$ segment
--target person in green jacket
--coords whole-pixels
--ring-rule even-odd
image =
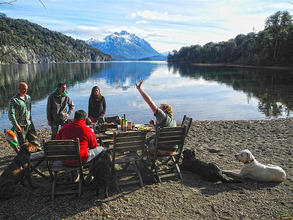
[[[32,120],[31,111],[31,98],[28,94],[27,96],[28,85],[24,82],[20,82],[18,86],[18,93],[11,98],[9,103],[8,116],[12,124],[12,130],[16,132],[19,145],[20,146],[27,141],[35,145],[39,146],[39,143],[37,139],[37,134]]]
[[[51,139],[54,140],[59,128],[59,126],[62,126],[67,123],[68,119],[69,116],[73,113],[75,106],[75,105],[72,100],[69,96],[67,91],[66,90],[66,85],[64,82],[60,82],[55,89],[48,98],[47,107],[47,115],[48,125],[51,126]]]

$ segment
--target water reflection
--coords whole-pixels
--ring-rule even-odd
[[[214,67],[190,65],[179,65],[169,64],[168,67],[170,72],[179,72],[180,75],[197,79],[203,79],[207,81],[213,81],[231,86],[235,91],[244,91],[247,95],[248,101],[253,97],[258,98],[258,110],[266,116],[268,117],[272,116],[275,117],[284,115],[289,116],[293,109],[293,74],[292,70],[282,70],[260,69],[221,67]]]
[[[46,107],[47,97],[61,80],[66,82],[70,97],[74,100],[77,109],[83,109],[87,111],[88,99],[91,89],[94,85],[98,85],[107,102],[107,116],[127,114],[130,120],[146,124],[153,115],[133,85],[141,79],[145,80],[144,87],[156,104],[167,103],[173,107],[176,121],[180,121],[185,113],[196,120],[238,120],[274,118],[290,116],[293,108],[293,73],[289,71],[279,71],[275,70],[219,67],[213,67],[182,65],[169,65],[164,62],[106,62],[104,63],[78,63],[19,65],[0,65],[0,111],[0,131],[12,125],[8,120],[7,111],[9,99],[17,90],[17,86],[20,81],[26,81],[29,87],[28,93],[33,99],[33,119],[37,128],[47,127],[46,114]]]
[[[104,63],[98,64],[82,63],[84,64],[52,64],[16,65],[0,65],[1,86],[0,91],[0,97],[1,101],[0,106],[1,112],[6,111],[10,97],[17,92],[17,87],[19,82],[24,81],[28,84],[29,88],[29,92],[28,92],[31,96],[33,101],[36,101],[48,96],[56,86],[58,82],[65,81],[69,87],[79,82],[82,82],[94,74],[99,73],[103,69]]]
[[[115,87],[116,88],[121,88],[124,90],[128,89],[131,86],[137,82],[141,79],[147,79],[157,66],[157,64],[155,63],[151,63],[145,62],[142,66],[142,62],[116,62],[112,63],[108,63],[106,68],[99,75],[95,75],[94,78],[104,78],[106,79],[106,83],[111,85]]]
[[[16,93],[18,84],[19,82],[23,81],[27,83],[29,87],[29,93],[31,96],[33,101],[41,100],[49,95],[59,82],[65,81],[68,88],[78,83],[83,83],[91,77],[94,79],[99,78],[105,78],[106,82],[116,88],[121,88],[125,90],[142,78],[146,79],[157,65],[154,63],[148,63],[142,66],[140,63],[134,62],[126,62],[122,63],[118,62],[112,62],[110,63],[75,63],[53,64],[12,65],[0,65],[0,79],[1,83],[0,92],[0,108],[2,113],[7,112],[8,103],[11,96]]]

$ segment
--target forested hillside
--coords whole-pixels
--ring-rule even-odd
[[[14,19],[2,17],[0,20],[0,64],[12,64],[16,63],[20,64],[25,63],[39,63],[62,62],[76,62],[99,61],[107,61],[112,60],[111,56],[104,54],[99,50],[88,45],[83,40],[76,40],[61,33],[49,30],[38,25],[22,19]]]
[[[173,51],[173,53],[168,55],[168,62],[206,63],[231,63],[255,65],[271,65],[278,66],[282,65],[291,66],[293,65],[293,29],[292,16],[286,11],[279,11],[266,19],[265,24],[265,29],[257,33],[251,32],[246,35],[240,34],[233,39],[231,39],[226,42],[213,43],[213,42],[208,43],[203,46],[199,45],[195,45],[188,47],[183,47],[178,51]]]

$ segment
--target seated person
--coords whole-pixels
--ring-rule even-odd
[[[91,128],[89,128],[86,124],[86,116],[87,116],[86,112],[82,110],[79,110],[75,112],[74,121],[64,125],[57,134],[54,140],[58,140],[73,139],[79,138],[80,144],[80,155],[82,162],[82,163],[86,163],[90,161],[104,150],[104,148],[100,146],[97,146],[97,140],[94,133]],[[63,165],[73,166],[77,165],[75,161],[70,161],[66,160],[68,161],[62,161]]]
[[[167,104],[161,104],[159,108],[155,104],[150,97],[141,87],[143,80],[140,80],[139,84],[136,84],[136,87],[145,101],[149,106],[153,112],[155,117],[156,117],[156,122],[155,124],[154,120],[150,120],[150,124],[155,127],[157,128],[158,126],[163,127],[176,127],[176,122],[173,117],[173,112],[171,107]],[[159,146],[158,153],[158,155],[170,155],[175,151],[178,149],[178,145],[174,145],[176,146],[169,147]],[[150,152],[153,153],[154,151],[154,144],[155,136],[153,136],[147,140],[146,143],[149,147]]]

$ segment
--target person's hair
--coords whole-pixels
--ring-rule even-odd
[[[18,84],[18,88],[21,88],[28,87],[26,83],[22,82],[21,82]]]
[[[165,112],[171,116],[173,116],[173,111],[170,105],[166,104],[161,104],[162,107],[164,112]]]
[[[74,119],[86,119],[87,114],[86,113],[84,110],[78,110],[75,112]]]
[[[101,99],[102,97],[100,90],[101,89],[97,86],[94,86],[91,91],[90,99],[93,101],[93,100],[97,100],[96,101]],[[94,92],[97,88],[99,90],[99,94],[96,96],[94,93]]]
[[[93,95],[95,90],[98,89],[100,94],[100,90],[98,86],[94,86],[91,91],[91,95]]]
[[[65,85],[67,84],[63,82],[59,82],[57,86],[59,88],[60,88]]]

